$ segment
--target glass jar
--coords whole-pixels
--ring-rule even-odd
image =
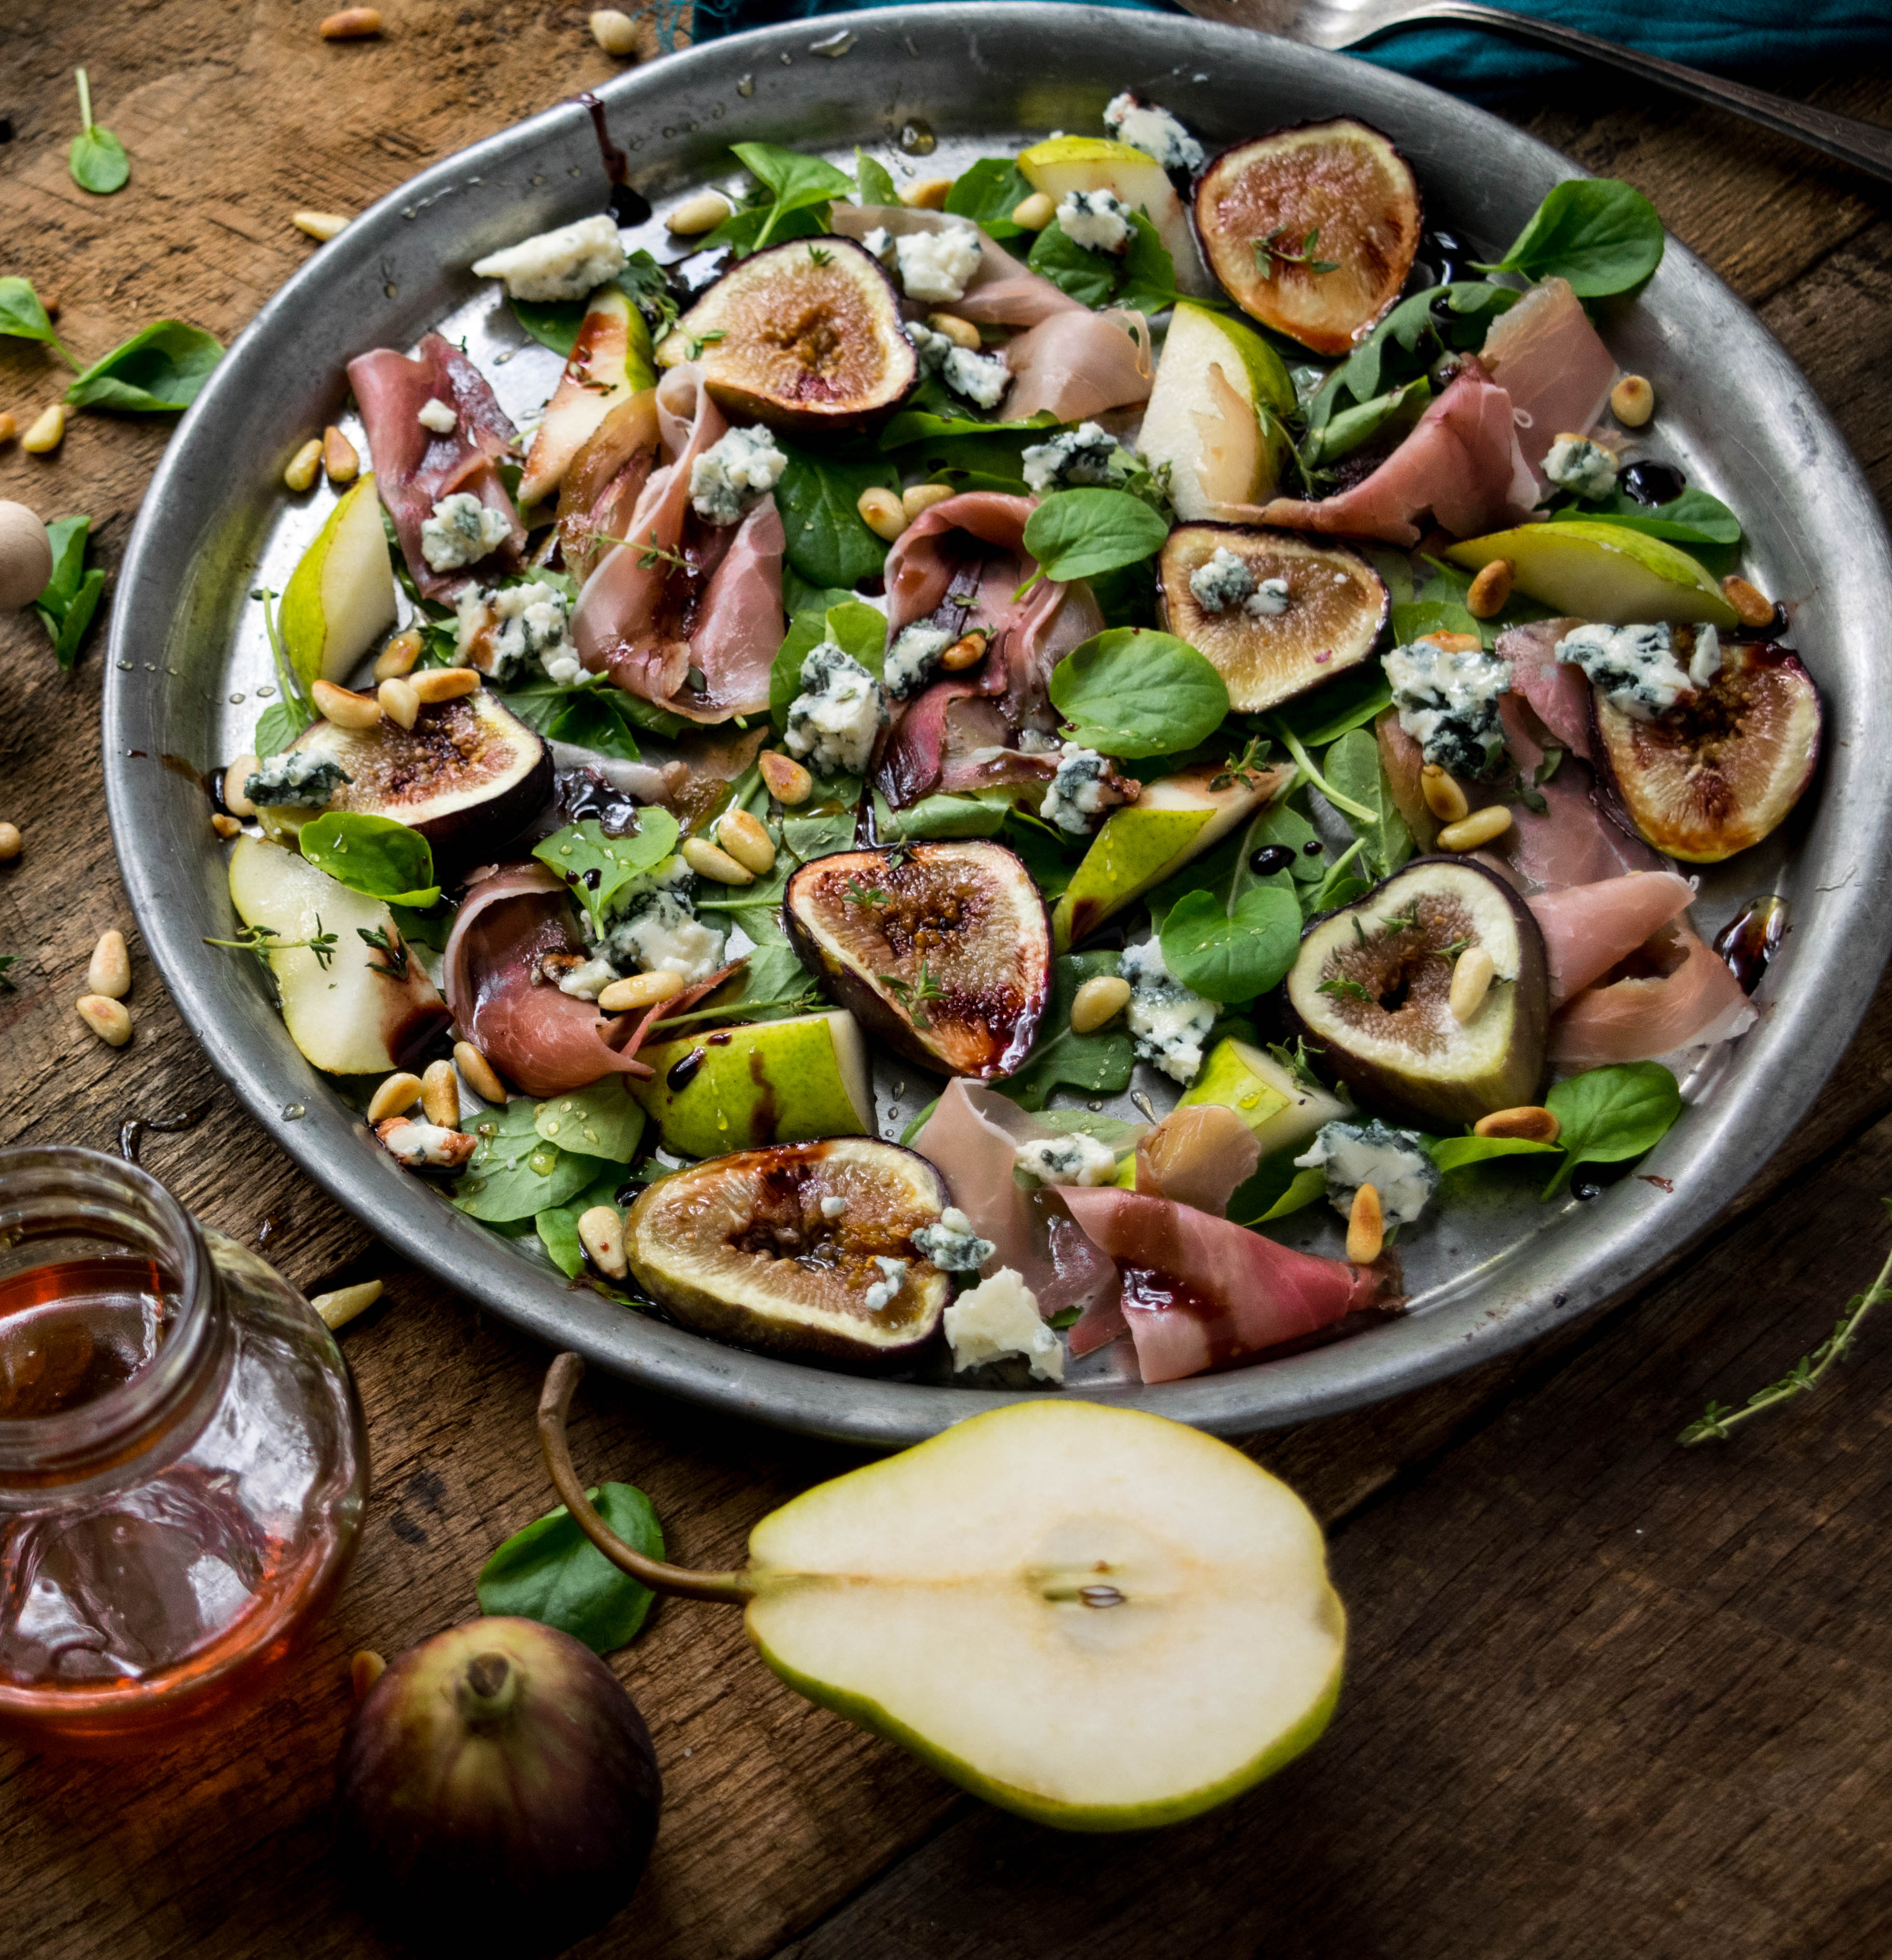
[[[367,1456],[360,1405],[333,1336],[304,1300],[255,1253],[195,1221],[142,1169],[89,1150],[48,1147],[0,1151],[0,1729],[33,1746],[109,1753],[160,1746],[253,1695],[337,1592],[355,1545],[366,1494]]]

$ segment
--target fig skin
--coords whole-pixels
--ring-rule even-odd
[[[424,1950],[550,1955],[604,1923],[630,1898],[646,1865],[660,1813],[663,1787],[648,1730],[634,1704],[606,1663],[570,1635],[528,1619],[479,1618],[434,1637],[396,1659],[357,1706],[343,1740],[337,1780],[341,1862],[373,1916],[399,1929]]]

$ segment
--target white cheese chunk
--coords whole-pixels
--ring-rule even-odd
[[[1485,648],[1443,648],[1429,638],[1392,649],[1384,658],[1383,667],[1403,730],[1420,746],[1425,760],[1458,775],[1488,779],[1500,772],[1506,755],[1498,702],[1512,686],[1512,666]]]
[[[1019,1145],[1014,1153],[1016,1166],[1047,1185],[1095,1186],[1112,1183],[1116,1173],[1115,1153],[1099,1140],[1079,1131]]]
[[[1126,473],[1116,460],[1119,445],[1115,439],[1095,422],[1085,422],[1073,430],[1061,432],[1043,443],[1026,446],[1022,451],[1022,469],[1028,488],[1040,495],[1056,488],[1073,486],[1111,486],[1122,481]]]
[[[887,651],[883,669],[883,681],[886,692],[895,699],[905,700],[921,691],[940,670],[940,655],[956,641],[954,634],[925,622],[917,622],[901,629]]]
[[[435,503],[421,527],[421,554],[427,565],[437,573],[454,570],[483,558],[510,538],[511,526],[504,514],[487,505],[472,493],[459,491]]]
[[[965,1213],[957,1208],[948,1207],[936,1224],[921,1227],[911,1234],[911,1242],[917,1250],[941,1271],[974,1272],[997,1250],[994,1243],[980,1236]]]
[[[1151,156],[1167,170],[1193,172],[1200,168],[1206,156],[1203,148],[1176,117],[1160,107],[1140,101],[1134,94],[1126,91],[1114,97],[1105,107],[1102,120],[1114,138]]]
[[[606,988],[622,976],[610,960],[596,956],[580,966],[558,974],[556,983],[560,991],[577,998],[594,1001]]]
[[[673,972],[688,985],[707,978],[722,964],[725,933],[697,919],[693,903],[698,880],[680,856],[672,855],[613,894],[602,937],[596,935],[587,915],[581,920],[587,943],[622,975],[641,972]]]
[[[1674,627],[1661,623],[1619,626],[1589,622],[1572,629],[1557,646],[1556,659],[1578,667],[1614,707],[1636,719],[1650,720],[1674,708],[1683,698],[1711,682],[1722,664],[1719,635],[1712,625]]]
[[[1604,447],[1580,436],[1560,434],[1546,455],[1542,466],[1547,479],[1582,498],[1595,501],[1607,498],[1614,492],[1620,466],[1617,458]]]
[[[1104,254],[1121,255],[1127,249],[1133,232],[1130,208],[1107,189],[1073,190],[1067,193],[1056,208],[1056,220],[1068,238],[1085,249]]]
[[[1042,819],[1074,835],[1087,835],[1098,815],[1124,801],[1121,795],[1107,779],[1110,765],[1099,752],[1069,744],[1062,746],[1057,766],[1037,813]]]
[[[1276,576],[1263,581],[1242,603],[1243,610],[1254,618],[1279,616],[1287,611],[1290,601],[1289,589],[1286,579]]]
[[[835,642],[825,641],[809,652],[799,675],[801,690],[789,708],[784,746],[818,775],[865,773],[879,730],[889,720],[883,690],[871,674]]]
[[[614,218],[601,214],[536,236],[476,261],[472,269],[476,277],[499,278],[513,298],[543,303],[582,299],[618,273],[628,261]]]
[[[569,612],[564,596],[555,585],[537,581],[485,590],[470,588],[458,600],[456,641],[458,663],[474,666],[502,686],[518,679],[531,661],[538,660],[555,680],[564,673],[571,676],[559,683],[569,686],[583,672],[569,635]]]
[[[1375,1120],[1359,1123],[1336,1120],[1321,1127],[1309,1151],[1293,1160],[1298,1168],[1318,1168],[1324,1171],[1329,1201],[1343,1216],[1350,1216],[1355,1195],[1361,1185],[1372,1183],[1379,1198],[1384,1223],[1388,1228],[1413,1222],[1422,1214],[1439,1183],[1440,1174],[1418,1134]]]
[[[1205,611],[1217,615],[1247,600],[1257,589],[1254,575],[1245,562],[1225,546],[1218,546],[1213,555],[1191,575],[1189,584],[1193,597]]]
[[[458,417],[453,407],[437,398],[430,398],[417,412],[417,420],[424,427],[437,434],[451,434],[457,426]]]
[[[1184,1085],[1191,1080],[1202,1064],[1202,1045],[1219,1013],[1215,1004],[1189,991],[1169,974],[1158,940],[1127,948],[1120,958],[1120,971],[1133,988],[1125,1017],[1138,1058],[1150,1062]]]
[[[1036,1297],[1015,1269],[1006,1268],[962,1293],[945,1309],[943,1319],[956,1373],[1014,1354],[1028,1359],[1034,1378],[1062,1383],[1066,1357],[1061,1341],[1040,1317]]]
[[[770,430],[758,427],[733,428],[693,460],[690,478],[690,499],[697,514],[713,524],[727,527],[739,521],[752,504],[776,486],[786,469],[787,460]]]
[[[876,1255],[875,1261],[883,1278],[867,1287],[863,1302],[870,1311],[879,1312],[890,1306],[898,1296],[904,1286],[910,1262],[887,1255]]]
[[[936,231],[918,231],[899,236],[895,241],[900,281],[908,298],[922,304],[943,304],[958,302],[981,266],[982,254],[977,229],[968,222]]]
[[[243,794],[254,806],[272,808],[318,808],[326,807],[340,786],[353,780],[335,760],[296,750],[287,750],[266,759],[245,780]]]

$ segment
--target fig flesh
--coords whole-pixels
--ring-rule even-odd
[[[1782,822],[1811,781],[1820,748],[1822,718],[1817,693],[1803,665],[1792,653],[1772,644],[1724,644],[1721,666],[1708,686],[1652,721],[1633,718],[1598,692],[1592,698],[1593,751],[1601,758],[1623,807],[1639,834],[1658,849],[1687,863],[1715,863],[1760,842]]]
[[[1549,995],[1543,937],[1527,905],[1503,880],[1467,859],[1442,857],[1418,859],[1349,906],[1325,915],[1308,928],[1286,984],[1289,1003],[1309,1038],[1325,1050],[1328,1063],[1367,1108],[1421,1126],[1472,1122],[1496,1110],[1535,1103],[1544,1077]],[[1463,1023],[1453,1014],[1449,1000],[1456,960],[1477,947],[1490,954],[1496,975],[1481,1001]]]
[[[698,361],[709,393],[726,411],[746,419],[758,419],[793,434],[864,428],[892,409],[917,379],[917,356],[903,328],[898,295],[877,261],[859,244],[835,236],[797,240],[755,253],[723,275],[656,349],[660,368]]]
[[[898,1365],[934,1337],[949,1294],[949,1281],[914,1247],[912,1233],[938,1222],[949,1199],[937,1171],[914,1153],[872,1138],[850,1137],[736,1153],[677,1172],[652,1185],[634,1204],[626,1221],[626,1251],[632,1274],[651,1300],[695,1330],[751,1348],[860,1369]]]
[[[1287,128],[1226,149],[1208,164],[1197,181],[1194,217],[1209,266],[1233,298],[1251,316],[1320,354],[1346,354],[1397,299],[1415,258],[1423,228],[1420,195],[1410,167],[1387,136],[1350,118]]]
[[[1388,616],[1390,598],[1385,584],[1363,557],[1347,546],[1312,543],[1290,532],[1200,522],[1178,527],[1159,557],[1162,597],[1168,628],[1204,654],[1225,679],[1232,711],[1251,713],[1270,708],[1356,666],[1370,655]],[[1207,570],[1219,552],[1239,560],[1243,573],[1217,591],[1215,573]]]
[[[834,854],[806,863],[790,878],[784,908],[787,932],[801,958],[857,1018],[907,1058],[928,1069],[983,1080],[1005,1076],[1020,1067],[1032,1045],[1051,991],[1051,932],[1043,902],[1024,864],[1010,850],[987,841],[971,839]]]

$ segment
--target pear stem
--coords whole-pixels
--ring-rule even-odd
[[[569,1513],[587,1537],[610,1561],[654,1592],[663,1595],[726,1602],[745,1602],[757,1589],[747,1572],[703,1573],[677,1567],[644,1556],[615,1533],[593,1507],[574,1466],[566,1433],[570,1403],[586,1364],[579,1354],[568,1351],[558,1354],[549,1369],[539,1404],[537,1421],[542,1454],[552,1480]]]

